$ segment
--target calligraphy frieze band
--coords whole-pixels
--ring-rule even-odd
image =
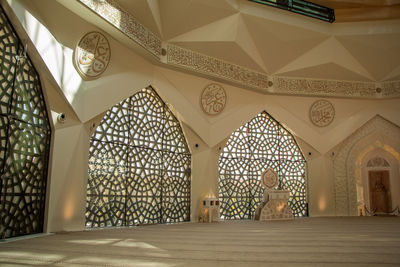
[[[110,61],[111,51],[109,43],[107,39],[104,35],[99,32],[90,32],[85,35],[81,39],[75,49],[74,54],[74,60],[75,66],[79,74],[84,78],[95,78],[102,74],[106,69]]]
[[[382,96],[387,97],[400,96],[400,81],[390,81],[388,82],[383,82],[382,85]]]
[[[307,79],[295,78],[281,77],[277,76],[273,78],[275,92],[280,93],[288,94],[305,95],[334,96],[345,97],[376,97],[377,95],[375,83],[369,82],[355,82],[347,81],[325,80]]]
[[[226,102],[226,95],[225,91],[221,85],[213,83],[208,85],[204,88],[204,89],[201,95],[201,106],[204,112],[210,115],[215,115],[220,113],[224,109]]]
[[[167,64],[174,65],[187,69],[206,74],[245,85],[253,88],[262,89],[264,92],[268,87],[268,76],[228,62],[186,49],[175,45],[168,44],[167,49]]]
[[[157,57],[161,57],[161,40],[144,26],[135,19],[134,19],[132,15],[125,11],[113,0],[102,1],[94,0],[77,0],[118,29],[123,33],[136,42],[148,51]]]

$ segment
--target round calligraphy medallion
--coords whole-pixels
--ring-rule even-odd
[[[273,169],[269,168],[262,174],[262,183],[264,187],[268,189],[272,189],[277,186],[279,185],[278,175]]]
[[[89,32],[81,39],[75,49],[74,54],[74,60],[75,66],[79,74],[84,78],[93,78],[97,77],[104,72],[108,65],[110,60],[111,52],[110,46],[108,41],[104,35],[99,32]]]
[[[217,84],[208,84],[204,89],[201,95],[201,105],[204,112],[210,115],[215,115],[219,113],[224,109],[226,102],[226,95],[225,91],[222,86],[221,86]]]
[[[330,124],[333,120],[335,115],[335,111],[333,106],[329,101],[325,100],[316,100],[318,101],[314,102],[310,108],[310,119],[314,125],[321,127],[324,127]]]

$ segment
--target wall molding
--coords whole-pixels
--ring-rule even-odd
[[[398,81],[391,81],[383,82],[382,85],[382,95],[385,97],[393,97],[400,96],[400,80],[396,80]]]
[[[295,95],[321,96],[332,97],[334,96],[339,97],[355,97],[359,98],[366,97],[379,97],[380,95],[376,91],[376,83],[372,82],[356,82],[346,81],[328,80],[324,80],[300,78],[292,78],[279,76],[275,76],[273,79],[274,87],[277,92]],[[400,91],[399,94],[400,97]]]
[[[128,37],[137,43],[149,52],[159,58],[162,52],[161,41],[160,39],[143,25],[135,19],[132,15],[125,11],[113,0],[106,0],[102,1],[94,0],[77,0],[81,3],[108,22],[123,33]]]
[[[167,64],[176,66],[225,80],[238,83],[251,88],[267,91],[268,85],[268,76],[228,62],[212,57],[184,48],[171,44],[167,44]]]

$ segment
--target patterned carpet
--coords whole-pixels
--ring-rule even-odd
[[[291,221],[261,223],[250,221],[233,221],[207,224],[191,223],[143,226],[130,228],[109,229],[59,233],[5,242],[0,242],[0,266],[208,266],[341,266],[400,266],[400,217],[362,217],[336,218],[308,218]]]

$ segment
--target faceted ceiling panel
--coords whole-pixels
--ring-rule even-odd
[[[343,23],[326,23],[271,7],[264,6],[246,0],[113,0],[151,31],[160,37],[164,47],[172,44],[254,70],[271,76],[275,75],[301,78],[324,79],[371,82],[400,80],[400,24],[400,20],[370,21]],[[328,0],[335,4],[344,5],[348,8],[373,5],[373,0]],[[395,0],[377,0],[380,5],[391,5]],[[68,0],[57,0],[65,2]]]
[[[400,66],[399,66],[396,68],[385,78],[387,81],[400,80]]]
[[[213,0],[170,0],[166,1],[159,1],[161,12],[161,18],[163,30],[163,37],[167,40],[181,34],[223,18],[238,12],[230,1],[221,0],[217,1]]]
[[[191,31],[178,36],[169,40],[169,42],[207,55],[225,60],[261,72],[268,72],[262,60],[258,50],[247,29],[240,14],[235,14]]]
[[[302,69],[303,77],[311,77],[323,79],[338,79],[338,74],[334,72],[323,72],[322,71],[315,72],[316,67],[320,65],[325,65],[329,63],[334,63],[334,64],[342,67],[342,71],[343,78],[339,80],[345,80],[345,77],[358,77],[357,81],[369,81],[373,80],[372,76],[368,72],[353,56],[350,52],[343,47],[335,38],[331,37],[303,55],[299,57],[278,71],[277,74],[281,75]],[[343,70],[348,70],[348,75],[343,75]]]
[[[368,34],[362,35],[340,36],[336,37],[351,54],[366,68],[373,78],[379,81],[384,79],[396,68],[400,66],[400,31],[399,33],[385,34]]]
[[[250,34],[254,40],[264,63],[270,72],[273,73],[293,60],[311,49],[329,37],[329,35],[299,27],[289,25],[258,17],[247,15],[243,15],[245,23]]]

